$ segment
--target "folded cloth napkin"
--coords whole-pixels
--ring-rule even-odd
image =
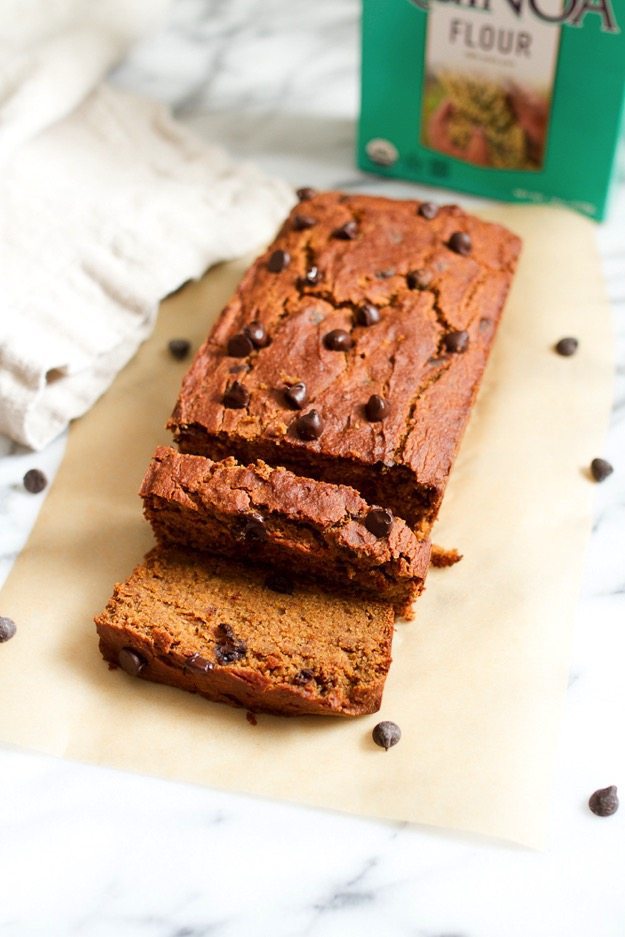
[[[256,249],[269,238],[294,197],[290,188],[249,165],[234,165],[220,149],[205,144],[173,121],[159,104],[101,85],[89,87],[137,33],[145,0],[140,0],[126,28],[110,34],[99,28],[104,8],[132,8],[132,0],[112,0],[90,5],[74,0],[88,20],[88,8],[99,7],[98,23],[37,39],[40,66],[48,70],[55,88],[45,95],[33,90],[45,86],[30,50],[26,58],[32,67],[9,67],[0,78],[0,199],[3,209],[0,224],[0,432],[32,448],[42,448],[98,398],[152,330],[159,300],[189,278],[197,277],[211,265]],[[77,90],[79,68],[61,69],[58,43],[66,56],[75,53],[79,62],[87,51],[95,58],[87,81]],[[44,0],[45,10],[66,11],[72,0]]]

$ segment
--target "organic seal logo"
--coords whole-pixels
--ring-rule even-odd
[[[399,155],[398,151],[394,144],[387,140],[382,138],[374,138],[367,143],[365,149],[367,155],[371,161],[381,166],[392,166],[397,162]]]

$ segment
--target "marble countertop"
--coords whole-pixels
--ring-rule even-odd
[[[595,518],[577,615],[570,681],[559,751],[548,849],[544,853],[406,824],[371,821],[68,763],[23,752],[0,750],[0,934],[144,937],[223,937],[368,934],[422,937],[622,937],[625,932],[625,809],[607,821],[592,816],[585,803],[594,788],[625,782],[622,718],[625,707],[623,669],[625,601],[625,184],[622,180],[610,220],[597,229],[614,316],[617,363],[615,405],[603,455],[617,466],[614,475],[596,490]],[[417,186],[366,177],[354,168],[353,150],[358,84],[358,5],[356,0],[318,0],[313,4],[266,0],[175,0],[166,27],[138,47],[112,78],[118,85],[168,101],[180,119],[204,136],[298,185],[328,186],[397,195],[425,193]],[[0,582],[24,543],[45,495],[27,496],[19,483],[25,471],[36,464],[52,478],[65,450],[62,437],[37,456],[0,439]]]

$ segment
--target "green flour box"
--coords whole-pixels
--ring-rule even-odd
[[[362,94],[358,152],[359,166],[366,170],[508,201],[564,203],[596,219],[603,218],[616,168],[625,99],[625,0],[363,0]]]

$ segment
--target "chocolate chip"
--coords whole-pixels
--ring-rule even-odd
[[[118,662],[124,671],[131,676],[138,676],[144,669],[147,665],[147,662],[143,656],[129,647],[123,647],[118,654]]]
[[[214,666],[212,662],[199,655],[198,653],[195,653],[186,660],[185,666],[192,670],[207,673],[213,670]]]
[[[243,541],[261,542],[267,539],[267,532],[264,520],[261,514],[254,512],[244,517],[237,532],[236,538]]]
[[[34,494],[38,494],[46,488],[47,484],[47,479],[44,473],[38,469],[31,469],[27,471],[23,477],[23,485],[27,492]]]
[[[168,350],[172,357],[177,360],[183,360],[188,357],[191,347],[191,343],[189,340],[181,338],[170,339],[168,346]]]
[[[304,382],[298,382],[287,387],[284,391],[284,397],[287,404],[294,409],[301,410],[308,400],[308,393],[306,385]]]
[[[299,231],[309,229],[317,224],[317,220],[311,216],[307,215],[297,215],[294,216],[292,225],[294,230]]]
[[[612,785],[604,789],[596,790],[589,799],[589,807],[592,812],[598,816],[604,817],[613,815],[618,809],[619,805],[619,800],[617,794],[617,787]]]
[[[365,411],[367,418],[370,422],[378,422],[383,420],[389,414],[390,410],[388,403],[379,395],[375,394],[371,395],[365,406]]]
[[[317,190],[311,187],[301,187],[296,190],[296,194],[300,202],[310,200],[317,194]]]
[[[430,220],[434,219],[437,215],[439,210],[435,204],[431,202],[425,202],[420,204],[417,210],[418,214],[425,219]]]
[[[219,664],[227,664],[235,662],[246,656],[247,650],[246,644],[241,640],[237,639],[230,625],[222,623],[217,626],[217,636],[219,640],[215,647],[215,654]]]
[[[292,595],[294,591],[294,585],[292,580],[284,574],[279,572],[273,572],[265,578],[265,587],[277,593],[282,594]]]
[[[394,276],[397,271],[393,268],[389,268],[389,269],[378,271],[375,273],[376,278],[385,280],[390,278]]]
[[[365,527],[378,539],[389,536],[393,523],[393,516],[390,511],[382,508],[372,508],[369,512],[364,521]]]
[[[573,337],[565,337],[560,339],[555,346],[555,351],[562,356],[571,356],[575,354],[579,345],[578,339]]]
[[[297,673],[293,679],[293,683],[300,686],[310,682],[315,679],[315,675],[312,670],[304,668]]]
[[[249,336],[243,332],[230,336],[227,346],[227,352],[228,356],[240,358],[248,356],[253,351],[253,344]]]
[[[364,304],[357,309],[356,316],[356,320],[357,324],[365,327],[369,327],[379,322],[381,317],[378,308],[371,304]]]
[[[590,467],[591,474],[595,481],[602,482],[608,478],[614,471],[613,467],[607,460],[600,458],[596,458],[592,460]]]
[[[289,264],[291,259],[289,253],[286,251],[278,249],[272,253],[267,263],[267,269],[271,272],[278,273],[285,269]]]
[[[251,342],[255,348],[261,348],[266,347],[269,343],[269,337],[265,328],[261,322],[255,320],[244,327],[243,333]]]
[[[352,340],[350,334],[346,331],[342,329],[335,329],[324,335],[324,344],[327,349],[335,351],[348,351],[352,346]]]
[[[317,267],[313,265],[309,268],[304,276],[298,277],[296,282],[299,287],[304,288],[307,286],[316,285],[321,281],[322,275]]]
[[[419,290],[426,289],[431,283],[433,279],[433,274],[426,269],[422,268],[408,272],[406,278],[408,288],[412,290]]]
[[[301,439],[309,441],[318,439],[321,435],[323,431],[324,425],[320,415],[317,410],[314,409],[299,417],[295,423],[295,428],[298,434]]]
[[[372,731],[372,737],[375,744],[387,750],[397,744],[401,738],[401,731],[398,725],[391,721],[382,721],[376,725]]]
[[[248,404],[250,399],[250,395],[246,388],[238,381],[234,381],[226,390],[223,397],[223,402],[224,406],[234,409],[244,409]]]
[[[334,230],[332,236],[337,239],[344,240],[354,240],[358,233],[358,227],[356,221],[351,220]]]
[[[469,335],[467,331],[463,330],[448,332],[444,337],[443,343],[447,352],[452,353],[462,353],[466,351],[469,345]]]
[[[463,256],[466,256],[470,254],[472,249],[472,242],[470,236],[464,232],[455,232],[450,236],[448,243],[448,247],[453,251]]]
[[[0,643],[3,643],[11,639],[16,633],[16,626],[14,621],[7,617],[0,617]]]

